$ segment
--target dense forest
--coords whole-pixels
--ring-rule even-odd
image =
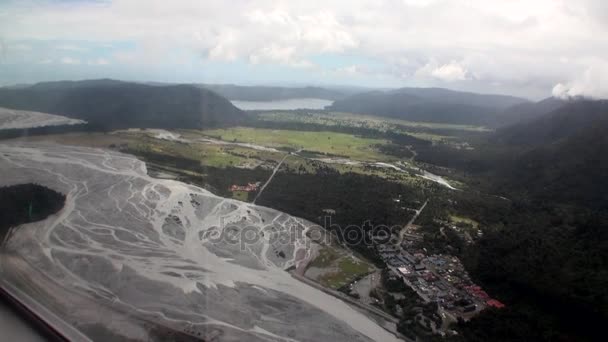
[[[478,317],[466,324],[459,324],[466,341],[557,340],[602,340],[602,326],[608,319],[608,213],[577,206],[541,201],[523,202],[519,200],[505,201],[500,207],[479,198],[467,198],[467,193],[461,193],[456,201],[456,211],[484,221],[484,235],[475,246],[460,250],[460,255],[471,275],[491,293],[507,304],[506,309],[485,311]]]
[[[367,236],[367,240],[351,244],[352,248],[375,262],[379,261],[374,248],[369,241],[374,228],[383,225],[390,227],[394,225],[404,226],[414,213],[406,208],[418,208],[425,199],[425,190],[415,187],[388,181],[379,177],[362,175],[353,173],[339,173],[329,168],[319,170],[316,174],[278,173],[258,200],[258,204],[271,207],[314,222],[334,231],[339,236],[346,236],[350,226],[361,227],[361,230],[353,230]],[[331,210],[331,215],[327,214],[327,209]],[[399,202],[394,201],[399,198]]]
[[[445,146],[434,146],[418,150],[418,160],[456,169],[453,175],[465,180],[472,190],[452,195],[455,210],[482,223],[484,235],[473,248],[467,248],[459,253],[471,274],[491,293],[508,304],[506,309],[486,311],[468,323],[460,323],[463,341],[560,340],[604,340],[603,325],[608,319],[608,191],[606,151],[608,144],[606,136],[608,107],[605,102],[579,101],[526,124],[500,130],[472,151],[458,150]],[[490,201],[482,193],[497,194],[509,198],[502,201]]]
[[[527,100],[509,96],[475,94],[471,93],[454,91],[438,88],[403,88],[386,92],[376,91],[359,94],[335,101],[328,109],[335,111],[357,113],[393,117],[414,121],[468,124],[486,124],[493,121],[496,116],[508,107],[528,102]]]
[[[61,115],[86,121],[90,124],[104,127],[108,129],[123,128],[199,128],[238,123],[244,118],[244,113],[231,104],[228,100],[213,92],[193,85],[160,85],[156,86],[111,80],[72,81],[42,83],[22,88],[0,88],[0,106],[13,109],[30,110]]]
[[[0,187],[0,241],[2,241],[9,228],[22,224],[42,220],[48,216],[59,211],[63,207],[65,200],[65,196],[61,194],[43,186],[35,184],[21,184],[12,186]]]
[[[299,131],[329,131],[338,133],[351,134],[356,136],[360,136],[368,138],[385,139],[400,145],[409,145],[417,147],[423,147],[430,146],[431,142],[427,140],[417,138],[411,135],[404,133],[389,131],[382,131],[375,128],[361,127],[357,127],[346,125],[326,125],[314,123],[290,122],[280,122],[257,120],[251,120],[247,122],[247,126],[256,128],[277,129]]]

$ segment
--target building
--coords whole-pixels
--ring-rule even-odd
[[[230,187],[230,191],[241,191],[250,192],[257,191],[259,187],[260,183],[261,182],[258,182],[254,183],[249,183],[246,185],[240,186],[242,185],[233,185]]]
[[[499,301],[495,299],[489,299],[486,303],[487,305],[495,308],[499,308],[500,309],[505,307],[506,305]]]

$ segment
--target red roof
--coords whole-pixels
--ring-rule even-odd
[[[503,308],[506,306],[503,303],[495,299],[490,299],[485,303],[488,305],[497,308]]]
[[[243,186],[237,185],[233,185],[230,187],[230,191],[243,191],[250,192],[255,191],[258,189],[258,185],[254,183],[248,183],[248,184]]]

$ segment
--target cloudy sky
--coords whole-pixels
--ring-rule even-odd
[[[255,0],[106,0],[0,0],[0,84],[27,83],[50,80],[98,78],[105,77],[141,81],[303,85],[347,85],[373,87],[436,86],[489,93],[506,93],[537,99],[553,95],[583,95],[601,98],[608,97],[608,0],[460,0],[313,0],[299,1]]]

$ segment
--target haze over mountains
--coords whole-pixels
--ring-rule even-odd
[[[528,106],[529,112],[514,119],[518,121],[514,124],[497,130],[494,138],[503,143],[514,145],[533,145],[554,143],[561,139],[567,138],[580,131],[599,125],[604,125],[608,117],[608,100],[585,100],[585,99],[566,101],[551,98]],[[517,115],[522,112],[510,113]]]
[[[572,100],[549,97],[537,102],[526,102],[514,105],[497,114],[491,123],[489,124],[496,127],[507,126],[519,122],[526,121],[537,118],[541,116],[557,109],[564,105]]]
[[[502,111],[511,106],[530,102],[526,99],[502,95],[487,95],[455,91],[439,88],[403,88],[384,92],[377,91],[354,95],[335,102],[329,109],[335,111],[351,112],[365,114],[393,117],[412,121],[441,122],[464,124],[485,124],[491,121],[492,115]]]
[[[532,194],[537,197],[601,208],[608,205],[608,183],[605,178],[608,165],[606,154],[608,146],[608,101],[604,100],[593,101],[589,100],[580,100],[564,104],[559,108],[535,119],[526,120],[514,125],[500,129],[490,137],[493,143],[517,150],[522,149],[523,153],[510,162],[500,163],[505,166],[501,171],[506,188]]]
[[[581,98],[565,100],[552,97],[536,102],[512,96],[470,93],[440,88],[402,88],[394,90],[356,93],[355,89],[340,90],[318,87],[284,87],[194,84],[139,83],[103,79],[99,80],[49,82],[0,88],[0,106],[13,109],[29,110],[61,115],[86,121],[93,125],[108,127],[197,128],[237,123],[245,117],[243,113],[228,100],[253,101],[273,101],[290,99],[311,98],[336,101],[326,110],[357,113],[417,121],[480,125],[499,128],[519,123],[524,124],[561,108],[566,112],[577,108],[565,106],[579,102]],[[505,140],[508,133],[500,133],[499,139]]]
[[[228,84],[199,84],[200,87],[213,91],[225,97],[230,100],[251,101],[271,101],[300,98],[313,98],[329,100],[335,100],[343,98],[353,92],[340,91],[326,88],[316,87],[289,87],[267,86],[244,86]]]

